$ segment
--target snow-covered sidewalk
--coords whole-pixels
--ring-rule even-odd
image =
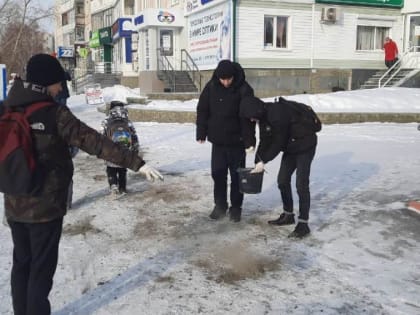
[[[104,162],[81,152],[75,159],[74,209],[66,215],[58,265],[51,297],[54,314],[154,314],[420,314],[420,245],[419,215],[405,208],[405,202],[420,197],[419,181],[420,161],[418,154],[420,135],[416,124],[375,123],[325,126],[319,134],[319,144],[312,168],[311,184],[312,204],[310,215],[311,236],[299,241],[287,239],[287,235],[294,227],[270,227],[265,221],[278,216],[282,208],[276,180],[280,157],[268,164],[262,194],[245,196],[243,220],[236,224],[226,219],[215,222],[207,218],[213,205],[210,169],[210,144],[200,145],[195,142],[195,125],[189,124],[135,123],[146,160],[161,170],[165,177],[165,182],[148,183],[137,173],[129,172],[128,188],[132,192],[117,201],[109,199]],[[1,250],[0,263],[0,314],[12,314],[9,283],[12,253],[10,231],[4,226],[0,231]],[[70,105],[75,114],[97,129],[104,116],[93,106],[84,105],[81,96],[70,98]],[[409,104],[410,98],[401,93],[387,94],[387,104]],[[353,92],[352,101],[362,107],[367,100]],[[336,107],[345,107],[346,99],[335,99]],[[378,111],[385,109],[371,97],[371,107],[377,106]],[[417,112],[416,104],[409,108]],[[253,157],[246,160],[251,166]]]

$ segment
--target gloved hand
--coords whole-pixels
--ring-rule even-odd
[[[253,173],[259,173],[264,171],[264,163],[262,161],[258,162],[255,166],[255,168],[250,172]]]
[[[139,169],[139,173],[145,176],[146,176],[147,180],[152,181],[156,180],[154,179],[159,179],[163,181],[164,177],[160,174],[161,173],[152,167],[146,164]]]
[[[255,147],[253,146],[251,146],[245,149],[246,154],[250,154],[254,152],[255,151]]]

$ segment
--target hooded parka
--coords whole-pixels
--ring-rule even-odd
[[[255,126],[247,119],[239,117],[239,105],[241,100],[254,94],[252,87],[245,81],[245,74],[243,68],[237,63],[233,62],[234,70],[234,78],[230,87],[226,88],[221,84],[215,70],[212,77],[203,90],[200,96],[197,108],[197,127],[196,140],[206,140],[217,145],[243,145],[247,148],[255,145]]]

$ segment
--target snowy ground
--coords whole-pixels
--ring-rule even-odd
[[[272,227],[265,222],[279,215],[281,207],[280,195],[276,186],[276,177],[280,162],[279,158],[267,165],[262,194],[245,196],[243,220],[235,224],[226,219],[215,222],[208,218],[212,205],[212,181],[209,173],[210,144],[200,145],[195,142],[195,126],[190,124],[135,123],[146,160],[165,174],[165,182],[148,183],[136,173],[129,173],[128,187],[131,192],[117,201],[109,198],[103,162],[82,152],[75,158],[75,176],[74,207],[65,218],[58,268],[50,297],[55,314],[278,314],[420,314],[420,215],[405,209],[405,201],[420,198],[419,178],[420,166],[419,150],[420,135],[416,124],[373,123],[344,125],[326,125],[319,134],[319,144],[311,175],[312,206],[310,216],[311,236],[303,240],[291,240],[286,237],[293,227]],[[12,248],[10,233],[7,227],[0,227],[0,314],[12,314],[9,288]],[[341,111],[351,99],[355,107],[381,111],[393,111],[372,94],[367,98],[363,92],[309,96],[324,106]],[[97,129],[104,116],[93,106],[86,106],[81,96],[70,98],[70,105],[75,114]],[[412,93],[420,94],[418,89],[397,89],[386,94],[386,104],[404,106],[404,112],[418,112]],[[253,157],[248,157],[248,165],[252,164]],[[160,107],[169,106],[161,100]]]

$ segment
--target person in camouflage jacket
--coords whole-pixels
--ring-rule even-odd
[[[67,106],[54,103],[54,98],[61,90],[61,82],[64,78],[64,71],[57,59],[47,54],[37,54],[28,61],[26,81],[16,80],[3,105],[12,108],[21,108],[37,102],[53,102],[52,106],[44,107],[32,114],[29,118],[32,128],[38,166],[42,171],[42,188],[38,194],[26,196],[5,194],[4,198],[6,218],[11,230],[14,247],[11,280],[13,306],[15,314],[51,314],[51,308],[48,298],[57,264],[59,244],[62,231],[63,217],[66,213],[66,204],[69,186],[73,173],[73,165],[68,146],[75,146],[88,153],[139,172],[149,179],[163,179],[158,171],[147,165],[137,153],[118,145],[85,124],[73,115]]]

